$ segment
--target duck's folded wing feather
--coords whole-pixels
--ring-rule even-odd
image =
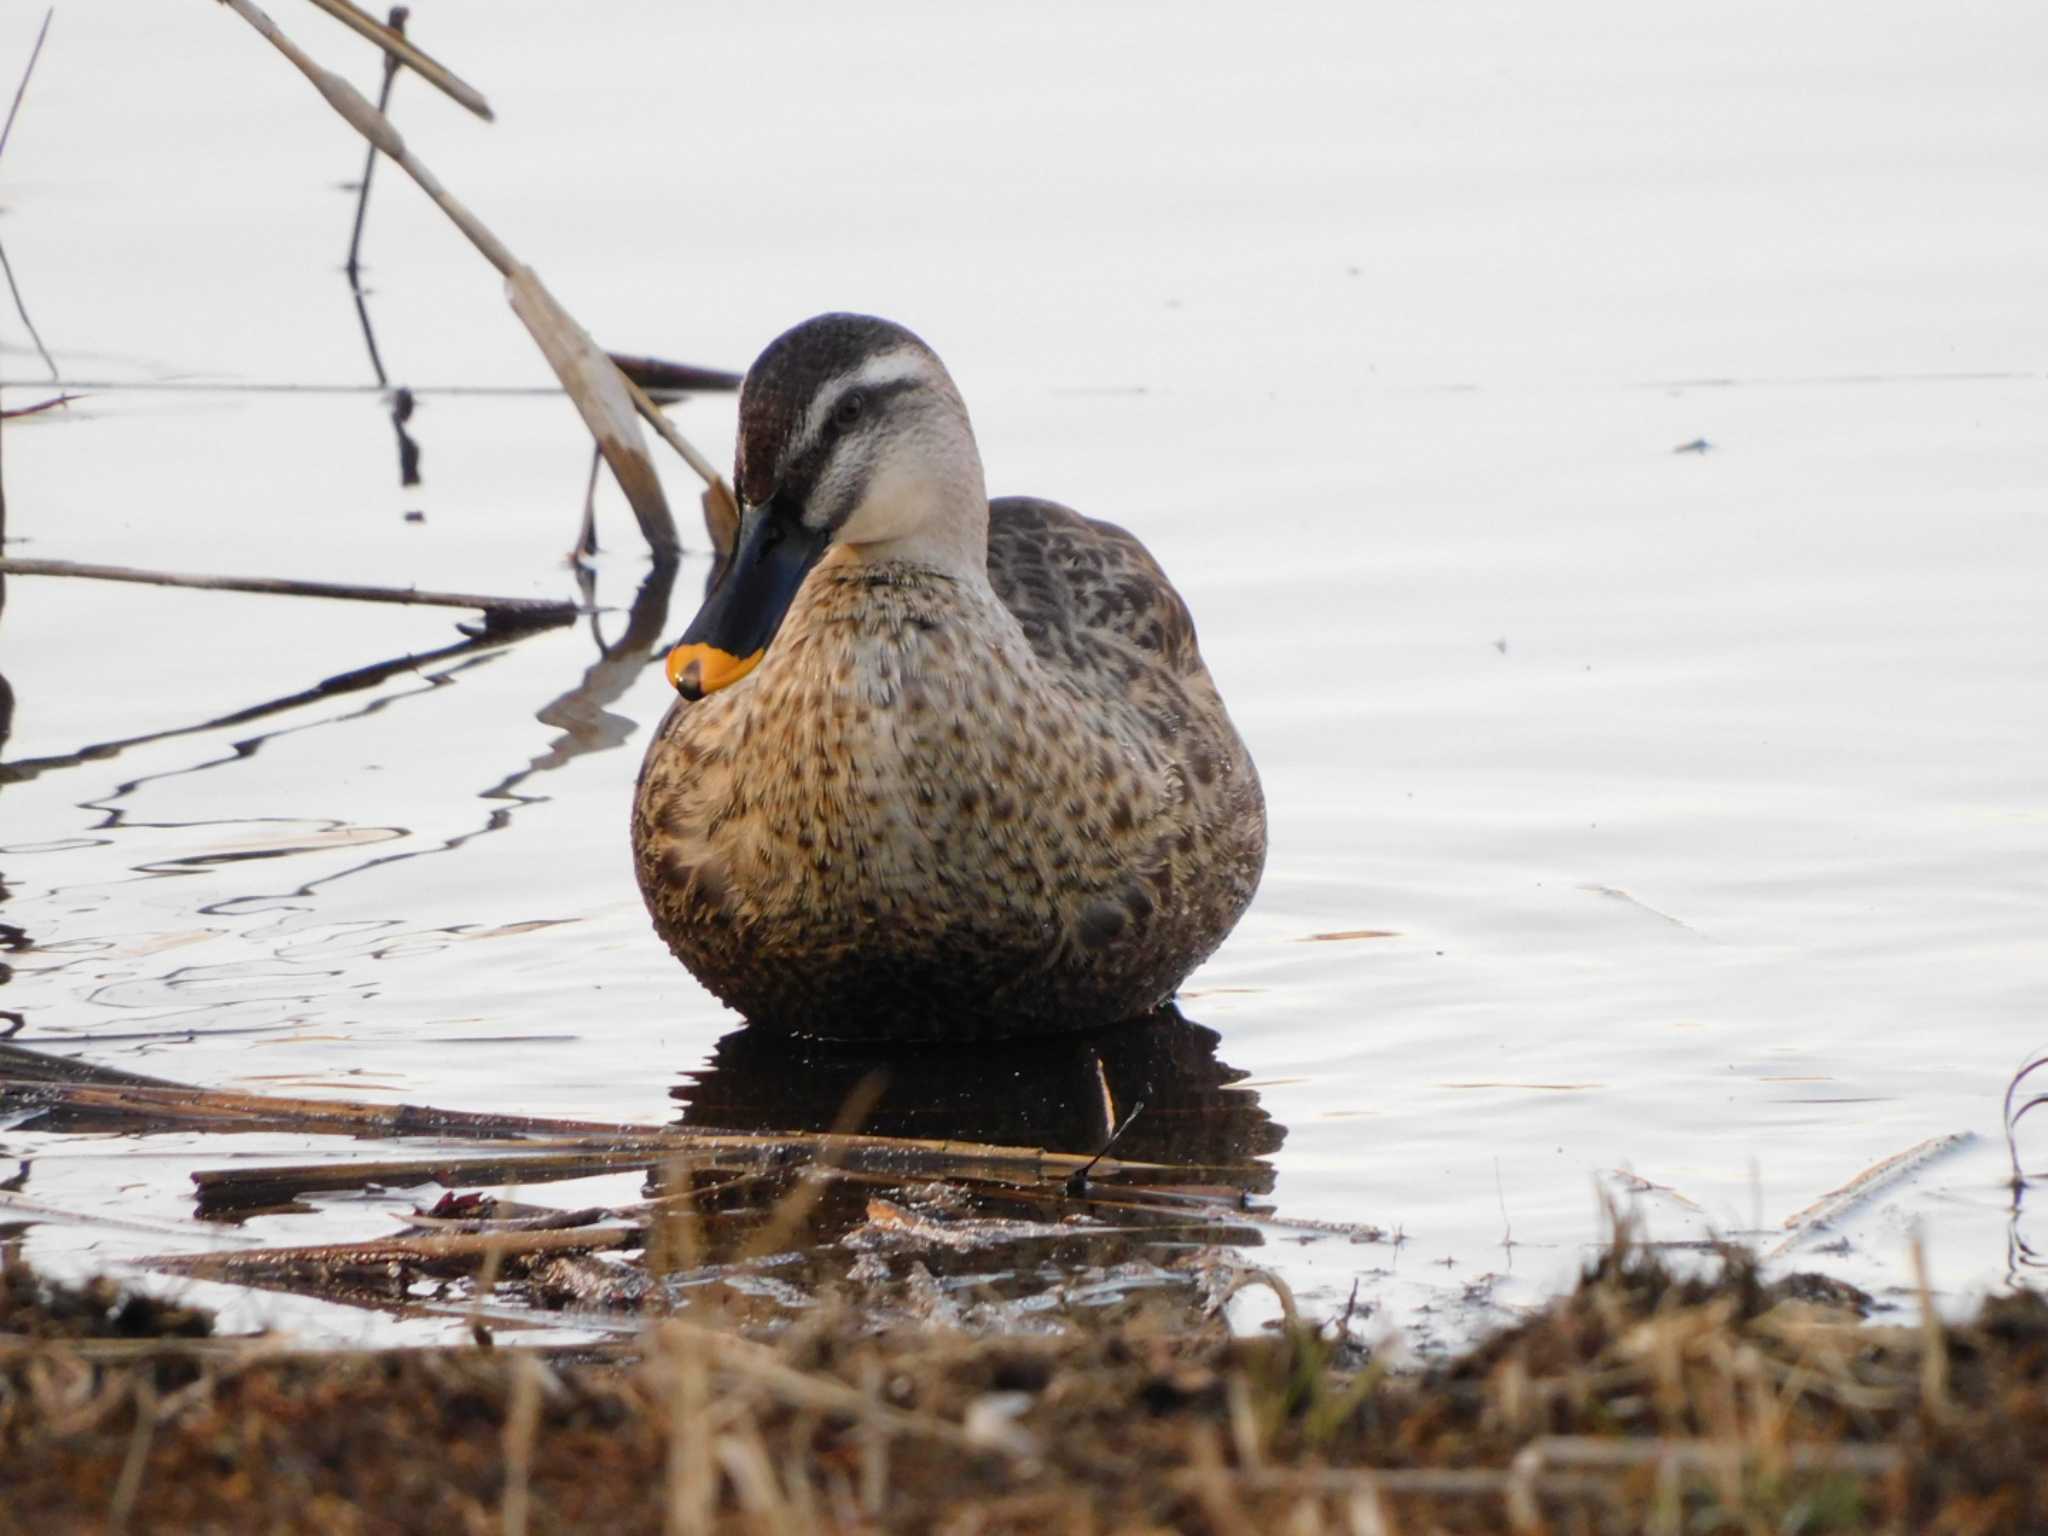
[[[1050,666],[1069,672],[1115,667],[1118,661],[1157,666],[1187,678],[1204,673],[1190,611],[1140,540],[1116,525],[1086,518],[1059,504],[1034,498],[1008,497],[990,503],[989,575],[998,597],[1013,612],[1037,655]]]

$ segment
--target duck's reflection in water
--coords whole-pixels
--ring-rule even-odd
[[[1274,1183],[1268,1158],[1286,1137],[1251,1090],[1234,1086],[1248,1075],[1217,1059],[1220,1036],[1168,1007],[1142,1019],[1083,1034],[1011,1041],[891,1047],[810,1040],[746,1026],[718,1041],[711,1061],[672,1090],[685,1126],[747,1131],[825,1131],[873,1079],[880,1095],[856,1128],[865,1133],[932,1141],[958,1140],[1090,1155],[1102,1150],[1116,1125],[1139,1110],[1115,1145],[1116,1158],[1168,1164],[1187,1170],[1187,1181],[1265,1193]]]

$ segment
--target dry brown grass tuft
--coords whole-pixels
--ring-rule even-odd
[[[96,1530],[120,1515],[132,1530],[1090,1531],[1341,1532],[2004,1532],[2048,1529],[2048,1302],[2027,1292],[1992,1301],[1966,1326],[1871,1327],[1822,1288],[1764,1281],[1748,1258],[1731,1254],[1713,1278],[1684,1277],[1621,1245],[1545,1312],[1426,1374],[1396,1375],[1309,1325],[1240,1340],[1191,1300],[1151,1295],[1048,1335],[979,1337],[927,1327],[876,1332],[856,1293],[840,1293],[764,1344],[712,1319],[663,1318],[618,1359],[468,1349],[285,1355],[262,1345],[95,1343],[145,1322],[111,1287],[83,1296],[10,1268],[0,1297],[0,1457],[10,1469],[0,1532]]]

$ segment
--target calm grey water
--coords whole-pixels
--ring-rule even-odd
[[[1262,1253],[1323,1309],[1360,1287],[1385,1325],[1426,1341],[1542,1299],[1602,1237],[1602,1196],[1639,1208],[1654,1238],[1739,1234],[1882,1292],[1902,1285],[1914,1230],[1950,1298],[2028,1277],[2041,1219],[2012,1209],[1999,1101],[2012,1070],[2048,1036],[2043,567],[2048,226],[2035,210],[2048,107],[2029,71],[2048,22],[2010,7],[1856,21],[1737,5],[1658,14],[1602,3],[1371,17],[1339,4],[1290,6],[1256,28],[1158,6],[731,11],[605,6],[584,17],[428,0],[413,32],[493,97],[492,126],[402,79],[394,113],[416,149],[609,347],[737,368],[795,318],[834,306],[892,314],[939,347],[975,411],[994,491],[1050,495],[1138,530],[1178,581],[1269,790],[1273,855],[1254,911],[1182,999],[1271,1136],[1272,1199],[1288,1214],[1398,1228],[1401,1246],[1306,1240]],[[652,938],[629,869],[624,818],[641,749],[668,696],[640,633],[679,633],[705,567],[653,590],[630,518],[606,487],[591,620],[514,644],[461,648],[449,614],[25,578],[6,582],[0,666],[13,697],[0,823],[16,1041],[209,1086],[662,1122],[693,1097],[796,1120],[809,1099]],[[63,5],[0,170],[0,240],[77,405],[4,427],[9,554],[567,597],[589,452],[487,268],[387,164],[369,214],[370,306],[391,380],[416,388],[424,484],[407,490],[342,275],[359,144],[290,68],[218,6]],[[314,1137],[66,1137],[0,1124],[0,1152],[36,1160],[23,1196],[77,1215],[29,1230],[32,1255],[76,1267],[197,1243],[186,1175],[199,1166],[389,1151]],[[399,1201],[334,1200],[230,1234],[295,1243],[389,1232]],[[1086,1099],[1057,1064],[1008,1061],[929,1091],[962,1104]],[[363,1313],[262,1296],[235,1315],[330,1337],[383,1336]],[[374,55],[309,10],[278,20],[369,89]],[[1784,1224],[1872,1164],[1924,1149],[1825,1228]],[[49,394],[19,323],[0,313],[8,408]],[[731,403],[707,397],[675,414],[714,458],[730,456]],[[24,59],[40,12],[0,15],[0,77]],[[412,657],[354,691],[304,697],[323,680]],[[665,459],[669,492],[694,524],[694,484]]]

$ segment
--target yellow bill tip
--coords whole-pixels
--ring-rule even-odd
[[[671,686],[687,697],[698,698],[731,685],[747,675],[760,661],[765,651],[759,650],[741,657],[709,645],[697,643],[677,645],[669,654],[666,664],[666,674]]]

